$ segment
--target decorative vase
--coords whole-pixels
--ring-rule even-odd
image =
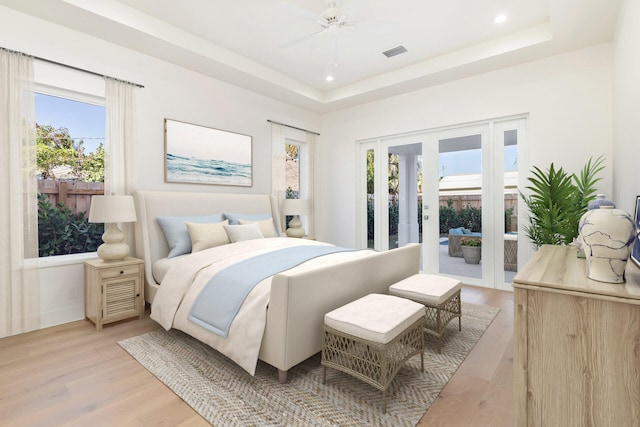
[[[470,264],[479,264],[481,257],[481,247],[477,246],[462,246],[462,250],[463,256],[465,263]]]
[[[631,244],[634,239],[634,223],[631,217],[626,211],[608,206],[601,206],[600,208],[587,211],[581,218],[579,222],[579,233],[587,263],[588,271],[587,276],[591,279],[603,282],[614,283],[625,283],[624,272],[629,255]]]
[[[595,199],[589,202],[588,205],[588,210],[597,209],[597,208],[610,206],[610,207],[614,208],[616,207],[614,203],[610,200],[607,199],[605,194],[597,194]]]

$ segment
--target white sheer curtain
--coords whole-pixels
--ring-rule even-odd
[[[0,248],[0,337],[18,334],[39,328],[40,318],[38,255],[37,192],[35,145],[35,123],[33,59],[25,55],[0,49],[0,154]]]
[[[105,77],[105,108],[106,112],[105,129],[105,194],[127,195],[133,193],[137,181],[136,172],[136,151],[134,122],[135,100],[135,85],[111,78]],[[134,248],[133,239],[133,223],[121,224],[121,228],[125,233],[130,248]]]
[[[276,123],[272,123],[272,196],[278,207],[279,213],[282,206],[282,202],[286,199],[286,170],[285,166],[286,156],[285,148],[286,138],[286,130],[284,126]],[[285,224],[284,217],[281,216],[280,220],[281,228],[278,232],[283,235]]]

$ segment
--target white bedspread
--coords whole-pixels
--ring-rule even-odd
[[[250,292],[230,328],[228,337],[224,338],[190,322],[187,318],[192,304],[209,279],[219,271],[237,262],[272,250],[299,245],[326,245],[328,244],[304,239],[280,238],[266,238],[239,242],[213,248],[183,257],[183,261],[174,265],[168,270],[154,299],[152,307],[151,317],[167,330],[173,327],[182,331],[211,346],[233,360],[250,374],[254,375],[266,321],[266,311],[269,299],[271,278],[263,280]],[[373,251],[338,252],[337,253],[315,258],[289,271],[302,271],[370,255]]]

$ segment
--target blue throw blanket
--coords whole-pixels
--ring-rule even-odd
[[[226,338],[232,322],[250,291],[260,282],[269,277],[294,267],[311,259],[328,254],[356,250],[335,246],[294,246],[259,255],[239,262],[220,271],[212,277],[195,300],[188,317],[190,321],[216,334]]]

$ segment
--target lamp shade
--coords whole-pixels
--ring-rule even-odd
[[[129,195],[101,195],[92,197],[89,216],[89,222],[94,223],[108,223],[135,222],[137,218],[134,204],[133,197]]]
[[[308,215],[310,212],[310,205],[309,200],[305,199],[285,199],[282,204],[282,215]]]

